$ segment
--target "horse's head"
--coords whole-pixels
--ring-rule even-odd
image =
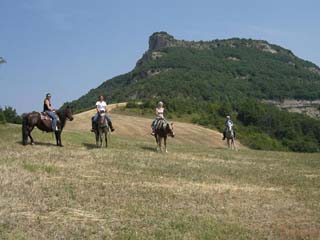
[[[228,122],[227,125],[228,130],[231,131],[232,131],[232,126],[233,126],[231,122]]]
[[[176,136],[175,135],[173,131],[174,124],[172,123],[168,123],[166,129],[167,134],[172,137]]]
[[[67,106],[64,111],[64,113],[66,117],[67,118],[71,121],[73,121],[73,117],[72,110],[70,106]]]
[[[99,111],[99,124],[101,125],[105,125],[106,123],[106,117],[105,119],[106,112],[102,110],[103,111]]]

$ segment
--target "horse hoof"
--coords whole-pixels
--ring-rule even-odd
[[[31,145],[35,145],[34,142],[31,142]]]

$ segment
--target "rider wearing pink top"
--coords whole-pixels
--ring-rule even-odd
[[[156,117],[152,123],[151,125],[152,129],[152,131],[151,135],[154,135],[155,128],[157,123],[159,119],[164,119],[164,110],[165,110],[163,106],[163,102],[160,101],[158,104],[158,107],[156,109]]]

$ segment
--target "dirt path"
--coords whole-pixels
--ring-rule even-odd
[[[174,125],[174,131],[177,136],[173,139],[169,139],[169,142],[173,142],[181,144],[194,144],[210,146],[222,148],[226,147],[226,142],[221,140],[222,136],[218,131],[211,130],[194,124],[187,123],[175,122]],[[113,134],[115,135],[136,138],[147,138],[151,139],[153,138],[150,134],[150,126],[152,119],[142,117],[130,116],[112,113],[112,109],[118,106],[125,106],[125,103],[121,103],[117,104],[113,104],[109,105],[110,112],[109,114],[113,122],[114,126],[116,130]],[[74,116],[74,121],[67,124],[66,129],[69,130],[77,130],[88,131],[91,129],[91,125],[90,118],[95,114],[95,109],[89,111],[78,114]]]

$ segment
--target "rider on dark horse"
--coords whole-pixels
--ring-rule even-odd
[[[105,101],[103,96],[100,96],[97,102],[96,103],[96,111],[97,111],[95,115],[92,119],[92,127],[91,131],[94,132],[97,120],[98,120],[99,114],[100,112],[104,112],[107,113],[107,105]],[[110,118],[106,113],[105,116],[105,117],[112,132],[115,130],[112,125],[112,122]]]
[[[43,108],[43,112],[47,113],[47,114],[52,120],[52,130],[54,131],[58,131],[57,122],[57,117],[55,111],[56,110],[52,108],[51,101],[51,94],[49,93],[47,93],[44,101]]]
[[[158,104],[158,108],[157,106],[155,113],[156,111],[156,117],[153,121],[151,125],[152,131],[151,135],[155,136],[154,135],[155,133],[155,129],[159,120],[161,119],[165,119],[164,116],[164,110],[165,110],[163,106],[164,106],[163,102],[161,100]]]
[[[225,128],[223,132],[223,139],[221,140],[225,140],[226,136],[226,133],[229,125],[233,128],[233,121],[232,121],[230,116],[228,116],[230,115],[226,116],[226,119],[224,124],[225,126]],[[236,134],[235,130],[233,129],[234,139],[236,135]]]

